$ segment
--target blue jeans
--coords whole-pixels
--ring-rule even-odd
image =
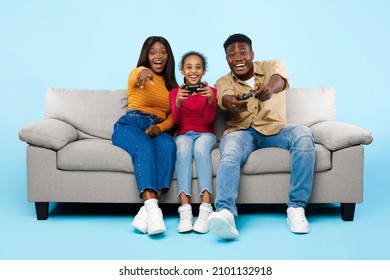
[[[287,205],[305,207],[311,195],[315,160],[315,154],[314,139],[310,129],[304,126],[300,126],[288,124],[277,134],[268,136],[263,135],[252,128],[229,133],[222,138],[220,147],[221,153],[216,181],[216,199],[215,204],[217,211],[224,209],[231,211],[237,217],[237,209],[235,201],[238,195],[238,190],[241,166],[245,163],[251,152],[261,148],[276,147],[291,151],[291,170],[289,199]]]
[[[147,189],[151,189],[157,192],[162,189],[169,189],[174,170],[176,157],[176,146],[175,141],[171,135],[164,132],[154,138],[149,136],[144,132],[149,126],[162,122],[162,120],[151,114],[144,114],[140,111],[136,110],[130,110],[115,123],[112,138],[113,144],[123,149],[129,153],[132,158],[138,189],[140,196]]]
[[[192,168],[193,164],[193,157],[195,160],[196,168],[200,191],[201,196],[206,189],[211,195],[212,191],[212,173],[211,152],[216,143],[216,137],[214,134],[205,132],[198,133],[198,132],[189,131],[176,137],[177,152],[176,167],[176,172],[178,187],[178,192],[179,196],[183,192],[187,195],[191,195]]]

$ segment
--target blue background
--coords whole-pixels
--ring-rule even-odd
[[[0,203],[0,259],[389,259],[390,211],[388,128],[390,95],[388,89],[390,57],[389,53],[390,5],[388,1],[302,1],[254,1],[207,0],[189,1],[170,0],[166,1],[130,1],[76,0],[44,1],[0,0],[0,84],[1,88]],[[51,215],[47,221],[35,220],[34,204],[27,202],[25,144],[18,139],[18,128],[44,118],[45,93],[48,87],[95,89],[126,89],[128,73],[136,64],[143,41],[150,35],[162,35],[170,41],[177,63],[185,52],[193,49],[207,55],[209,68],[204,79],[212,84],[229,70],[225,60],[222,44],[228,36],[237,32],[246,34],[252,38],[256,60],[280,58],[287,64],[291,87],[309,87],[332,86],[337,90],[337,120],[356,124],[373,132],[374,142],[365,149],[364,203],[356,206],[355,222],[341,222],[338,205],[309,206],[308,215],[313,232],[303,236],[291,234],[285,222],[284,207],[261,207],[252,210],[244,209],[236,223],[241,235],[237,241],[227,243],[220,241],[210,234],[198,235],[194,233],[181,235],[176,232],[178,217],[174,210],[167,210],[166,221],[168,232],[162,236],[153,238],[134,232],[129,222],[138,209],[130,206],[109,206],[51,205]],[[180,71],[176,77],[181,80]]]

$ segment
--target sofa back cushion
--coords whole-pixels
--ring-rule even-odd
[[[223,135],[224,131],[227,129],[227,125],[228,115],[227,111],[225,111],[219,108],[219,106],[217,106],[216,115],[215,114],[214,125],[214,130],[217,137],[217,140],[220,140]]]
[[[330,87],[322,87],[320,88],[291,88],[287,90],[285,95],[286,99],[286,105],[287,123],[308,126],[324,121],[332,121],[336,120],[336,94],[334,89]],[[222,137],[224,130],[227,129],[227,120],[228,114],[224,111],[218,108],[217,111],[214,124],[215,126],[215,130],[218,140]]]
[[[97,137],[107,139],[111,139],[114,124],[120,117],[126,113],[127,109],[127,94],[126,90],[81,90],[69,89],[49,88],[47,92],[46,99],[45,117],[48,118],[61,120],[75,127],[78,131],[81,139]]]
[[[330,87],[322,87],[320,88],[291,88],[287,90],[285,95],[286,97],[287,119],[288,123],[301,125],[310,126],[319,122],[324,121],[336,120],[336,93],[334,89]]]
[[[61,120],[73,126],[78,130],[80,139],[97,137],[107,139],[111,139],[114,124],[127,110],[127,94],[126,89],[116,90],[85,90],[69,89],[49,88],[46,97],[46,102],[45,117],[48,118]],[[288,123],[310,126],[319,122],[336,120],[336,94],[334,89],[330,87],[323,87],[321,88],[291,88],[286,91],[287,119]],[[227,113],[218,108],[215,120],[215,130],[219,140],[222,135],[227,126]]]

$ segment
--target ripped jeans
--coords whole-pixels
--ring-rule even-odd
[[[225,208],[237,216],[236,199],[238,195],[238,190],[240,179],[240,174],[241,166],[245,163],[251,152],[261,148],[276,147],[290,151],[291,159],[291,170],[289,199],[287,205],[305,207],[311,195],[315,160],[315,148],[313,135],[308,127],[288,124],[280,130],[278,134],[267,136],[262,134],[251,128],[245,130],[241,130],[229,133],[222,138],[220,146],[221,152],[216,181],[216,196],[215,205],[217,212]]]
[[[190,131],[176,137],[177,152],[176,159],[176,174],[178,186],[178,196],[183,192],[187,195],[191,196],[191,188],[193,165],[193,159],[195,159],[196,169],[200,192],[201,196],[206,189],[211,195],[212,191],[212,173],[211,152],[216,143],[216,137],[214,134],[206,132],[196,132]]]

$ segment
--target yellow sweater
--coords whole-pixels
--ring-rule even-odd
[[[137,86],[137,76],[140,71],[147,68],[141,66],[136,68],[130,72],[128,82],[128,110],[139,110],[145,113],[149,114],[153,114],[165,121],[157,125],[160,129],[163,132],[171,130],[175,125],[174,121],[172,117],[171,109],[169,101],[169,92],[166,88],[164,78],[160,76],[153,74],[153,79],[154,85],[147,81],[142,89]]]

